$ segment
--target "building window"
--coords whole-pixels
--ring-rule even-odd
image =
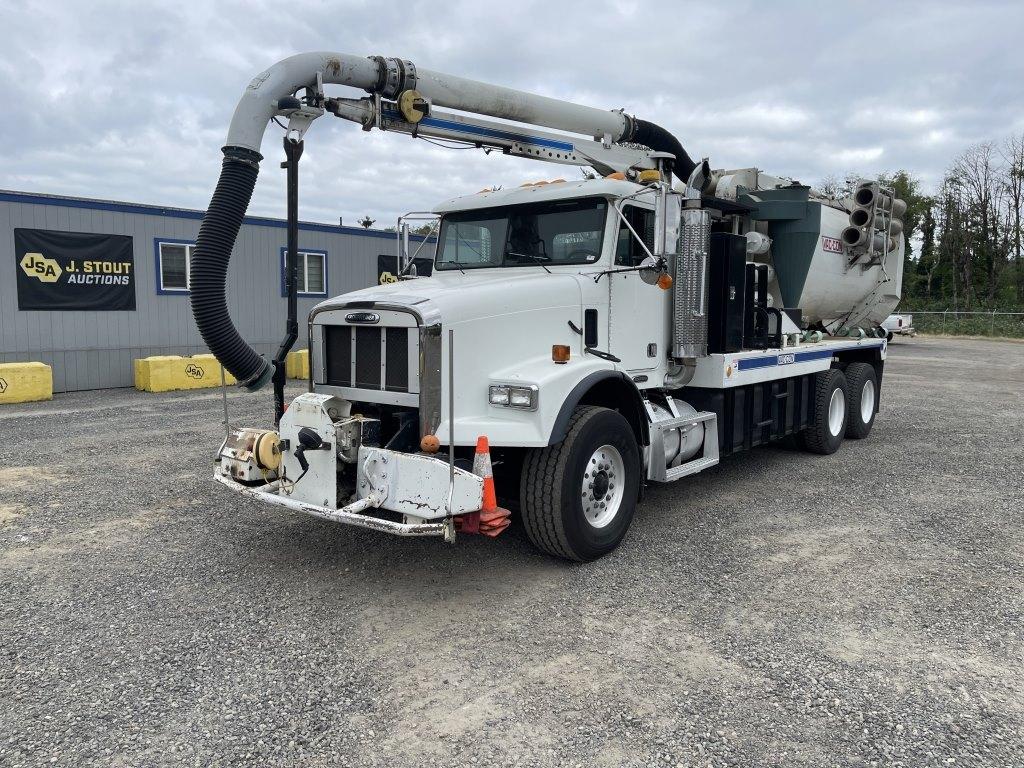
[[[156,284],[158,294],[188,294],[190,285],[189,271],[195,244],[190,241],[168,240],[156,240]]]
[[[298,284],[297,289],[298,295],[315,297],[326,296],[328,288],[327,261],[327,255],[326,251],[306,250],[299,250],[298,255]],[[287,258],[287,248],[281,248],[281,285],[282,297],[287,295],[285,275]]]

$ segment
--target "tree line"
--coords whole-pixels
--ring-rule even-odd
[[[982,142],[967,149],[948,166],[939,189],[934,195],[922,194],[920,181],[907,170],[879,175],[878,182],[891,187],[908,205],[904,223],[907,245],[901,308],[910,309],[939,309],[1024,311],[1024,262],[1022,220],[1024,213],[1024,133],[998,142]],[[828,194],[845,196],[859,177],[853,173],[843,183],[830,176],[819,186]]]

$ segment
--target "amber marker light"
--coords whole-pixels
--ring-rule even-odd
[[[666,273],[662,273],[658,278],[657,282],[657,286],[663,290],[667,290],[671,288],[673,284],[673,279],[670,275]]]
[[[564,364],[568,362],[570,358],[570,347],[567,345],[556,345],[558,344],[552,346],[552,359],[555,363]]]

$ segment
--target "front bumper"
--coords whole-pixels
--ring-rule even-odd
[[[237,470],[238,460],[221,461],[215,471],[215,480],[239,493],[266,503],[325,519],[403,536],[442,536],[450,540],[454,535],[454,517],[481,510],[483,500],[483,478],[428,455],[404,453],[386,449],[365,446],[359,448],[356,473],[357,498],[343,507],[315,503],[321,499],[334,499],[338,495],[334,453],[317,452],[310,459],[310,471],[292,483],[275,480],[257,486],[244,484],[230,475]],[[402,523],[374,515],[374,509],[383,509],[400,516]],[[314,460],[327,463],[322,469],[314,465]]]
[[[256,487],[243,485],[217,471],[214,479],[234,491],[269,504],[304,513],[323,519],[401,536],[441,536],[452,539],[454,530],[451,517],[438,521],[410,523],[400,523],[365,514],[365,511],[379,507],[381,502],[372,494],[342,508],[334,509],[297,500],[278,493],[279,481]]]

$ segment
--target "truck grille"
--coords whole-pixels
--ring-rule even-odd
[[[406,392],[409,388],[408,340],[409,334],[407,328],[385,328],[385,389],[389,391]]]
[[[324,338],[325,383],[330,385],[396,392],[409,392],[409,329],[404,327],[326,326]]]

